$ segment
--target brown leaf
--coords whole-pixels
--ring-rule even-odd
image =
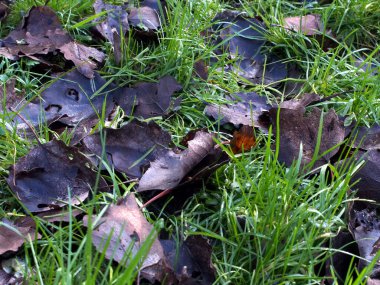
[[[157,158],[161,153],[165,152],[171,142],[171,138],[170,134],[161,129],[158,125],[153,122],[147,123],[142,123],[136,120],[130,122],[126,125],[119,129],[107,129],[105,133],[105,148],[104,150],[108,158],[108,161],[114,166],[116,170],[125,173],[130,177],[137,178],[141,177],[144,166],[149,166],[149,162]],[[84,146],[91,152],[100,157],[102,153],[103,149],[100,136],[98,133],[85,138],[83,141]]]
[[[288,17],[284,19],[284,28],[298,32],[300,32],[306,35],[311,36],[323,32],[323,25],[321,21],[321,16],[316,14],[308,14],[310,15],[292,17]]]
[[[370,128],[364,127],[360,127],[356,130],[354,130],[353,135],[354,136],[355,140],[352,145],[353,147],[358,148],[365,150],[371,150],[380,149],[380,127],[377,123]]]
[[[11,111],[11,109],[15,108],[19,103],[21,99],[17,96],[15,89],[15,85],[16,81],[15,79],[10,79],[4,84],[5,85],[0,87],[0,102],[1,104],[0,113],[7,112]]]
[[[105,252],[106,259],[111,259],[117,262],[121,262],[130,248],[130,255],[126,261],[128,266],[128,261],[136,255],[144,242],[146,242],[151,233],[157,235],[152,225],[147,221],[136,203],[136,199],[133,194],[129,194],[126,199],[119,201],[117,205],[111,205],[107,210],[104,216],[101,217],[98,224],[94,229],[92,233],[92,241],[94,245],[99,252]],[[148,254],[142,263],[140,270],[140,275],[153,283],[155,280],[162,281],[165,275],[164,266],[165,259],[163,249],[159,241],[155,238]],[[85,216],[83,220],[85,226],[88,226],[88,216]],[[110,241],[107,248],[104,247],[108,238]],[[93,222],[96,217],[92,217]]]
[[[67,32],[63,29],[55,12],[50,8],[46,6],[32,7],[26,16],[25,16],[21,25],[18,29],[13,30],[6,38],[1,41],[0,54],[12,60],[16,60],[20,57],[25,56],[29,57],[35,60],[40,60],[40,56],[59,51],[62,52],[66,59],[71,60],[82,74],[89,78],[93,78],[94,74],[93,70],[96,68],[96,64],[92,59],[102,63],[105,57],[104,53],[99,51],[94,48],[85,46],[75,42]],[[42,57],[41,60],[45,62]]]
[[[291,109],[280,107],[279,121],[277,124],[277,116],[278,108],[272,108],[269,112],[273,124],[274,132],[275,135],[279,124],[280,139],[279,161],[284,163],[288,167],[298,158],[302,143],[302,152],[301,167],[304,167],[312,161],[317,146],[318,132],[322,113],[318,108],[313,108],[310,113],[306,113],[302,103],[300,108]],[[343,142],[345,135],[345,129],[342,122],[338,117],[334,110],[330,109],[327,113],[323,114],[323,120],[322,133],[318,157],[313,166],[315,168],[327,163],[332,156],[338,152],[337,145]],[[322,154],[334,147],[337,147],[323,155]]]
[[[176,187],[187,174],[206,157],[209,152],[213,150],[215,144],[213,138],[212,134],[202,131],[198,131],[195,135],[194,139],[188,142],[188,148],[178,153],[170,150],[165,153],[152,162],[148,170],[141,177],[137,191],[158,190],[163,190]]]
[[[96,173],[89,168],[89,161],[73,147],[69,147],[60,141],[50,141],[31,150],[28,155],[23,157],[11,168],[7,182],[10,187],[26,208],[31,212],[41,212],[65,205],[69,202],[73,204],[79,204],[88,197],[91,187],[95,186],[96,177]],[[99,187],[103,187],[107,184],[100,178]]]
[[[35,228],[28,226],[27,227],[19,226],[9,221],[3,219],[2,222],[6,225],[0,225],[0,256],[12,252],[17,252],[20,247],[26,242],[24,241],[34,240],[35,236]]]

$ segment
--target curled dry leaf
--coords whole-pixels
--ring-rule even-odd
[[[315,158],[314,168],[318,167],[328,162],[330,158],[338,152],[338,145],[343,142],[345,135],[345,129],[342,122],[338,117],[334,110],[330,110],[324,114],[318,108],[312,108],[311,113],[305,113],[304,105],[310,101],[308,97],[300,104],[297,102],[289,102],[286,104],[282,104],[280,110],[277,108],[272,108],[269,112],[274,129],[273,133],[277,133],[277,124],[279,127],[280,137],[279,161],[284,163],[288,167],[298,158],[302,144],[302,153],[301,166],[303,167],[310,163]],[[322,128],[322,133],[319,150],[317,154],[315,153],[318,140],[318,132],[321,119],[323,115]],[[277,112],[280,111],[278,125],[277,122]]]
[[[128,261],[136,255],[142,246],[149,238],[150,234],[157,235],[153,227],[145,218],[138,206],[134,194],[129,194],[126,199],[121,200],[117,205],[111,205],[107,210],[104,216],[101,217],[98,225],[94,229],[92,233],[92,241],[94,245],[99,252],[105,252],[106,259],[111,259],[119,263],[125,259],[127,253],[131,254],[126,260],[128,266]],[[165,258],[163,249],[157,238],[154,238],[152,245],[146,257],[142,262],[140,270],[141,277],[146,279],[153,283],[156,281],[162,281],[166,274],[165,269]],[[83,220],[85,226],[88,226],[88,216],[85,216]],[[109,244],[107,248],[105,247],[108,238]],[[94,222],[95,217],[91,218]]]
[[[206,107],[205,111],[208,116],[212,117],[216,120],[220,120],[221,124],[231,123],[235,125],[235,126],[239,126],[240,124],[250,126],[261,127],[262,125],[261,120],[258,119],[264,112],[269,110],[271,106],[266,102],[266,98],[261,96],[254,92],[248,93],[238,93],[231,96],[227,96],[227,100],[233,101],[233,103],[231,104],[220,105],[216,104],[210,104]]]
[[[96,178],[97,174],[89,168],[89,161],[73,147],[69,147],[60,141],[51,141],[43,145],[40,145],[31,150],[28,155],[23,157],[11,168],[7,182],[10,187],[17,197],[30,212],[40,212],[63,206],[68,203],[79,204],[88,197],[90,189],[95,186]],[[98,185],[100,188],[106,186],[105,181],[101,178]]]
[[[124,173],[133,178],[140,178],[143,172],[144,167],[149,166],[149,162],[155,159],[166,150],[171,142],[171,138],[170,134],[163,130],[156,124],[154,122],[144,123],[135,120],[130,122],[126,125],[119,129],[108,129],[105,133],[105,153],[107,156],[109,162],[114,166],[116,170]],[[87,150],[101,157],[103,149],[100,134],[98,133],[84,138],[83,143]]]
[[[172,150],[167,151],[151,163],[150,166],[140,179],[137,191],[158,190],[163,190],[173,188],[179,185],[183,178],[213,150],[215,145],[212,134],[202,131],[198,131],[193,139],[188,142],[188,148],[177,153]]]
[[[35,232],[35,227],[27,226],[21,226],[13,223],[7,220],[3,219],[1,222],[6,225],[0,225],[0,256],[5,254],[17,252],[22,245],[27,241],[34,240],[36,235]]]
[[[3,0],[1,0],[0,3],[0,22],[4,20],[7,17],[10,10],[9,5],[10,4],[9,1]]]
[[[51,53],[61,52],[66,59],[71,60],[82,74],[89,78],[93,78],[94,74],[94,70],[97,66],[95,61],[102,62],[106,55],[94,48],[83,45],[74,41],[68,33],[63,29],[55,12],[50,8],[46,6],[32,7],[26,16],[25,16],[21,25],[18,29],[11,31],[9,35],[0,42],[0,54],[12,60],[16,60],[20,57],[25,56],[29,57],[35,60],[43,61],[46,63],[41,56]]]

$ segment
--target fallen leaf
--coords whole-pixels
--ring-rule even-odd
[[[360,271],[372,261],[377,252],[374,251],[374,247],[376,243],[380,237],[380,222],[377,216],[376,209],[372,208],[365,208],[361,210],[356,210],[352,206],[349,217],[349,226],[350,230],[353,235],[355,240],[358,245],[360,256],[362,257],[359,261],[358,267],[359,271]],[[370,277],[377,277],[380,272],[380,264],[376,262],[371,274]]]
[[[27,155],[23,157],[11,168],[7,182],[10,187],[17,197],[30,212],[40,212],[63,206],[70,202],[75,205],[80,203],[87,198],[91,189],[95,184],[97,174],[89,168],[89,161],[73,147],[69,147],[60,141],[51,141],[43,145],[38,146],[31,150]],[[100,188],[106,185],[105,181],[101,177],[98,187]]]
[[[128,19],[131,25],[144,31],[154,31],[158,30],[161,25],[159,17],[156,10],[146,6],[141,6],[143,7],[135,8],[131,8],[129,12]]]
[[[16,60],[23,56],[29,57],[35,60],[44,61],[42,56],[51,53],[61,52],[66,59],[71,60],[82,74],[89,78],[94,78],[94,70],[97,66],[95,61],[101,62],[105,59],[105,54],[92,47],[88,47],[74,41],[68,33],[63,29],[55,12],[50,8],[46,6],[32,7],[24,18],[20,27],[10,32],[8,36],[1,41],[0,54],[12,60]]]
[[[313,35],[322,33],[324,28],[321,20],[321,16],[316,14],[309,14],[309,15],[284,18],[284,28],[290,30],[297,32],[300,32],[306,35],[311,36]]]
[[[106,4],[101,0],[96,0],[93,5],[96,15],[104,11],[108,11],[108,12],[104,20],[99,23],[96,27],[100,34],[105,38],[113,45],[114,49],[115,63],[119,64],[121,60],[121,50],[122,52],[121,41],[122,37],[124,36],[129,29],[128,14],[125,8],[127,7],[108,4]]]
[[[332,238],[330,243],[328,247],[334,250],[332,256],[326,261],[325,266],[325,280],[327,284],[332,284],[332,276],[337,277],[340,282],[344,282],[349,272],[350,266],[354,265],[353,266],[357,265],[357,258],[354,257],[359,255],[359,250],[357,245],[351,233],[346,231],[340,231],[336,236]]]
[[[4,219],[0,221],[4,224],[0,226],[0,256],[10,253],[14,253],[18,251],[21,246],[27,241],[31,240],[31,241],[35,239],[35,229],[32,227],[25,227],[19,226],[7,220]]]
[[[357,148],[359,148],[363,150],[371,150],[380,149],[380,127],[377,123],[370,128],[364,127],[360,127],[356,130],[354,130],[353,134],[352,134],[355,139],[355,140],[351,146]]]
[[[156,124],[154,122],[146,123],[142,123],[135,120],[118,129],[107,129],[105,132],[105,141],[104,150],[109,162],[114,166],[116,170],[124,173],[133,178],[140,178],[143,172],[144,167],[149,166],[149,162],[157,158],[161,153],[165,152],[171,142],[171,138],[170,134],[163,130]],[[100,134],[95,134],[84,138],[83,143],[88,151],[101,157],[103,149]]]
[[[244,152],[249,152],[256,144],[256,140],[253,127],[245,125],[243,125],[238,131],[234,131],[233,136],[233,138],[230,143],[232,151],[234,154],[238,154]]]
[[[148,240],[149,235],[155,231],[152,225],[146,219],[137,205],[136,199],[133,194],[129,194],[126,198],[120,201],[115,205],[111,205],[100,219],[99,222],[92,232],[92,240],[93,244],[99,252],[105,252],[105,258],[114,260],[119,263],[125,258],[126,254],[131,253],[126,261],[128,267],[129,260],[137,254],[144,242]],[[140,269],[140,276],[148,280],[152,283],[156,281],[162,281],[166,274],[164,265],[165,259],[163,248],[156,237],[146,257],[142,262]],[[85,216],[83,220],[85,226],[88,226],[88,216]],[[109,239],[109,246],[105,248],[107,239]],[[97,218],[93,215],[92,222]]]
[[[226,99],[234,102],[235,103],[222,105],[218,104],[210,104],[206,107],[205,111],[208,116],[212,117],[216,120],[220,120],[220,124],[232,123],[236,126],[243,125],[259,127],[262,125],[259,117],[265,112],[263,111],[268,111],[271,107],[267,102],[266,97],[260,96],[254,92],[248,93],[240,93],[234,94],[230,96],[226,96]]]
[[[336,146],[343,142],[345,135],[345,129],[342,122],[338,117],[334,110],[330,109],[327,113],[322,113],[322,111],[313,107],[310,113],[305,113],[304,102],[291,102],[286,104],[281,105],[279,117],[279,122],[277,122],[277,116],[278,108],[272,108],[269,112],[274,130],[272,131],[275,135],[277,131],[277,126],[279,126],[280,144],[278,160],[284,163],[288,168],[298,158],[302,144],[302,150],[301,167],[304,167],[312,161],[315,154],[318,138],[318,133],[321,117],[323,114],[323,119],[322,134],[319,148],[313,168],[316,168],[324,164],[328,163],[330,158],[339,151]],[[307,104],[310,99],[305,99]]]
[[[4,85],[0,87],[0,101],[1,103],[0,114],[8,112],[12,110],[12,108],[16,108],[17,104],[20,102],[20,98],[17,95],[15,90],[15,86],[16,80],[14,79],[9,79]]]
[[[173,77],[169,76],[165,76],[158,81],[158,83],[149,83],[145,82],[137,84],[133,88],[136,92],[136,97],[137,105],[135,108],[133,115],[136,116],[140,116],[144,118],[148,118],[157,116],[161,116],[165,114],[169,111],[172,101],[172,96],[175,92],[180,91],[182,87]]]
[[[213,20],[214,26],[205,33],[210,36],[212,45],[222,45],[223,49],[216,50],[216,54],[222,54],[224,50],[229,53],[231,59],[236,59],[235,63],[227,66],[225,69],[234,73],[256,84],[271,84],[279,81],[287,77],[287,65],[274,54],[266,52],[262,48],[266,43],[265,35],[266,31],[266,27],[264,23],[257,19],[248,17],[241,13],[227,10],[217,15]]]
[[[356,182],[353,187],[353,190],[356,190],[356,195],[358,198],[372,200],[380,203],[380,150],[374,149],[366,152],[358,151],[355,158],[356,161],[364,160],[364,164],[355,175],[351,178],[351,182]]]
[[[9,5],[9,1],[1,0],[0,3],[0,22],[4,20],[7,17],[10,10]],[[3,284],[2,282],[1,284]]]
[[[193,139],[188,142],[188,148],[177,153],[172,150],[166,152],[150,163],[150,166],[140,179],[137,191],[158,190],[163,190],[173,188],[179,185],[183,178],[213,150],[215,145],[212,134],[202,131],[198,131]]]
[[[17,111],[35,128],[39,128],[41,123],[48,126],[55,122],[63,124],[70,128],[75,128],[76,136],[72,142],[76,142],[88,133],[91,129],[100,119],[102,115],[103,104],[106,105],[104,117],[107,118],[115,107],[113,100],[112,85],[106,87],[100,92],[100,90],[107,82],[95,72],[93,79],[89,79],[75,70],[59,78],[44,90],[39,97],[25,105],[20,107]],[[28,130],[29,126],[19,118],[16,118],[18,124],[17,126],[20,131]],[[129,109],[132,110],[132,105]],[[126,111],[128,112],[125,104]]]
[[[159,240],[162,246],[168,263],[171,268],[175,273],[178,284],[190,285],[191,284],[207,285],[212,284],[215,280],[216,271],[211,261],[212,249],[207,239],[201,236],[189,236],[186,240],[177,242],[173,240]]]

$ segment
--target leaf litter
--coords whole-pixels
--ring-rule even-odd
[[[10,80],[0,93],[4,112],[17,112],[30,123],[14,117],[19,129],[37,128],[42,121],[55,130],[53,124],[59,123],[72,129],[75,138],[71,147],[55,140],[37,146],[11,168],[7,181],[15,196],[31,212],[50,222],[65,221],[70,218],[61,211],[67,203],[80,204],[88,197],[97,180],[96,168],[102,153],[116,170],[138,180],[136,192],[159,190],[165,195],[174,190],[173,197],[184,195],[191,188],[191,193],[199,189],[197,185],[227,161],[226,155],[215,142],[215,135],[204,130],[191,131],[184,143],[185,149],[171,148],[170,134],[152,122],[147,123],[133,120],[121,127],[104,131],[105,149],[102,148],[100,133],[89,135],[91,130],[103,116],[109,119],[118,107],[127,115],[143,119],[165,116],[171,109],[179,104],[179,100],[173,100],[172,95],[182,88],[173,77],[167,76],[155,83],[143,82],[131,87],[121,87],[108,83],[96,73],[97,62],[103,62],[104,54],[96,49],[76,43],[62,27],[54,11],[45,6],[32,8],[24,18],[22,24],[1,41],[0,54],[14,60],[24,56],[50,65],[48,54],[62,53],[65,59],[72,62],[78,69],[61,76],[41,93],[40,97],[28,102],[20,101],[15,91],[14,81]],[[299,100],[289,100],[277,105],[269,105],[264,98],[252,92],[226,95],[226,99],[235,102],[219,106],[210,103],[206,108],[206,114],[222,124],[232,123],[238,129],[229,143],[234,154],[247,152],[257,144],[254,126],[265,132],[271,126],[275,135],[279,125],[280,144],[279,161],[290,167],[302,152],[301,164],[302,168],[313,162],[315,168],[331,162],[332,157],[338,153],[338,146],[344,143],[349,132],[332,108],[326,112],[310,106],[321,99],[316,94],[306,94]],[[208,241],[202,237],[190,237],[176,241],[172,239],[160,239],[158,231],[146,219],[132,193],[109,207],[93,230],[93,242],[98,251],[103,252],[106,239],[111,240],[105,254],[107,258],[121,263],[129,250],[132,258],[146,240],[153,236],[153,245],[139,268],[141,276],[151,282],[168,280],[168,284],[211,284],[215,279],[215,270],[211,261],[211,248]],[[289,76],[292,67],[280,60],[277,54],[268,53],[264,48],[266,27],[260,19],[229,11],[216,15],[213,28],[205,34],[225,49],[236,63],[225,68],[255,83],[274,84]],[[140,8],[113,6],[97,0],[94,5],[96,13],[112,10],[96,28],[114,46],[115,54],[123,35],[132,27],[143,32],[156,32],[160,26],[159,11],[164,6],[156,1],[143,1]],[[378,125],[371,128],[360,127],[351,147],[360,148],[355,159],[364,159],[366,163],[351,180],[360,179],[353,189],[360,198],[378,200],[378,180],[376,175],[379,171]],[[378,216],[368,203],[363,209],[350,213],[350,231],[358,246],[361,256],[370,259],[379,249]],[[285,28],[313,36],[323,32],[318,14],[285,19]],[[35,234],[32,217],[17,221],[12,225],[24,235]],[[17,252],[25,240],[18,235],[12,244],[5,245],[0,253]],[[100,178],[97,189],[109,189],[106,181]],[[11,278],[4,270],[0,269],[1,278]],[[377,266],[371,278],[377,280]],[[322,143],[316,144],[320,131]],[[8,238],[6,229],[0,238]],[[83,218],[87,227],[90,217]],[[343,264],[339,272],[347,272]],[[80,211],[72,215],[80,217]],[[360,268],[367,264],[358,263]]]

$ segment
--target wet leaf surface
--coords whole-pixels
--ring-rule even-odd
[[[135,120],[119,129],[107,129],[105,133],[105,152],[109,162],[114,166],[116,170],[124,173],[133,178],[140,178],[143,172],[144,167],[148,167],[150,162],[154,160],[168,149],[168,147],[171,142],[171,138],[170,134],[163,130],[156,124],[154,122],[146,123],[142,123]],[[85,138],[83,141],[84,146],[89,150],[89,152],[101,157],[103,149],[100,134],[95,134]]]
[[[136,255],[144,242],[148,239],[149,235],[155,231],[152,225],[146,219],[138,207],[134,194],[129,194],[127,198],[122,200],[116,205],[111,205],[99,221],[98,226],[95,227],[92,234],[92,242],[99,252],[105,252],[106,259],[111,259],[117,262],[124,260],[126,254],[131,254],[126,260],[128,265],[130,259]],[[146,259],[142,263],[140,271],[141,276],[153,283],[155,281],[162,281],[165,275],[164,266],[165,258],[163,249],[159,241],[155,238]],[[84,216],[84,225],[88,227],[88,216]],[[109,246],[105,248],[107,239],[109,239]],[[94,221],[96,217],[94,215],[91,220]]]
[[[150,166],[140,179],[137,191],[158,190],[163,190],[173,188],[179,185],[184,177],[213,150],[215,144],[213,139],[213,135],[207,132],[200,131],[196,133],[194,138],[188,142],[188,148],[177,153],[172,150],[170,150],[165,153],[152,162],[151,162]]]
[[[32,7],[24,18],[20,27],[10,32],[11,33],[0,42],[0,54],[12,60],[16,60],[23,56],[31,57],[31,59],[44,61],[42,56],[51,53],[61,52],[66,59],[72,61],[79,71],[85,76],[92,79],[94,75],[94,70],[97,66],[96,62],[102,62],[105,57],[104,53],[94,48],[83,45],[74,41],[68,33],[63,29],[55,12],[50,8],[46,6]]]
[[[77,204],[81,203],[88,197],[90,189],[95,186],[96,177],[96,173],[89,168],[89,161],[73,147],[68,147],[60,141],[51,141],[43,145],[38,146],[30,151],[29,154],[23,157],[11,168],[9,176],[7,179],[8,184],[17,197],[30,212],[38,212],[45,211],[65,205],[68,203]],[[103,179],[100,179],[99,187],[104,187],[105,183]]]
[[[260,127],[262,124],[259,118],[263,113],[264,111],[268,111],[271,107],[267,102],[266,98],[257,94],[257,93],[252,92],[248,93],[238,93],[231,96],[227,96],[226,99],[231,101],[234,103],[222,105],[214,104],[210,104],[206,107],[205,111],[208,116],[212,117],[216,120],[220,120],[220,124],[232,123],[236,126],[239,126],[240,124],[250,126]]]

